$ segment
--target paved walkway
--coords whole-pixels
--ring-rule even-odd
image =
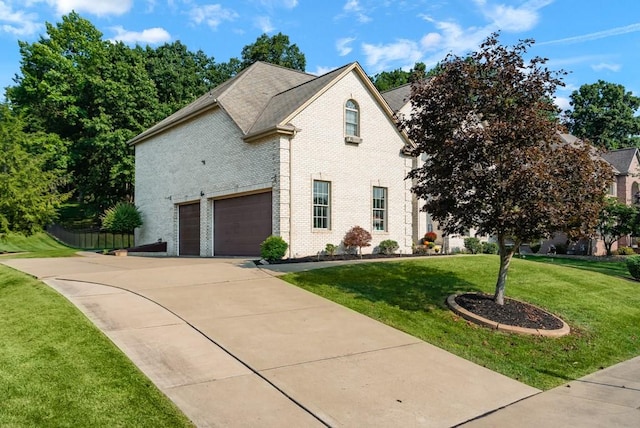
[[[7,260],[3,263],[43,279],[74,303],[199,426],[354,426],[413,426],[446,427],[467,423],[471,427],[522,425],[541,413],[549,416],[528,426],[640,426],[640,358],[556,390],[544,393],[488,370],[396,330],[274,278],[272,274],[239,259],[164,259],[91,255],[77,258]]]

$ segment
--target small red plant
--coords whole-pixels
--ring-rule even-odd
[[[424,241],[429,242],[435,242],[437,238],[437,234],[434,232],[427,232],[424,237]]]
[[[372,238],[371,234],[360,226],[353,226],[346,234],[343,240],[344,247],[349,248],[359,248],[360,252],[360,257],[362,257],[362,247],[370,246],[370,243]]]

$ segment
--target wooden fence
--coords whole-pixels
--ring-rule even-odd
[[[66,229],[59,225],[55,224],[47,227],[47,232],[62,242],[72,247],[89,250],[106,249],[116,249],[129,248],[135,246],[134,234],[117,234],[103,231],[97,228],[91,229],[70,230]]]

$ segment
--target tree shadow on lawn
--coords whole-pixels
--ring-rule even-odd
[[[451,270],[443,270],[429,266],[413,263],[388,263],[362,264],[345,266],[329,269],[314,270],[294,275],[297,283],[311,290],[320,287],[327,286],[335,288],[352,295],[357,299],[363,299],[373,302],[383,302],[407,311],[427,311],[437,308],[446,308],[446,299],[449,295],[462,292],[482,292],[476,285],[458,277]]]

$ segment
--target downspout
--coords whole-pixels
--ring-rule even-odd
[[[294,254],[293,247],[294,238],[293,227],[292,215],[293,217],[292,206],[292,199],[293,195],[292,186],[292,169],[293,149],[292,140],[296,137],[297,130],[294,130],[293,134],[288,138],[289,144],[289,181],[288,185],[289,189],[289,213],[288,217],[289,227],[289,258],[292,258]]]

